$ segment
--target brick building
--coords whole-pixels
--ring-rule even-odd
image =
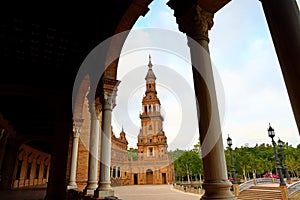
[[[146,90],[142,102],[142,112],[139,116],[141,120],[141,127],[139,132],[137,145],[138,149],[138,159],[133,161],[132,157],[128,159],[127,148],[128,144],[124,130],[120,133],[120,137],[117,139],[112,132],[111,175],[112,185],[141,184],[166,184],[174,181],[174,168],[172,160],[169,160],[167,146],[167,138],[163,130],[163,118],[160,111],[160,102],[157,96],[156,85],[155,81],[156,77],[152,69],[151,57],[149,56],[148,72],[145,78],[146,82]]]

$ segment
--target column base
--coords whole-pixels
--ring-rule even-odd
[[[89,182],[85,189],[83,190],[83,194],[86,195],[94,195],[94,193],[97,188],[97,182]]]
[[[224,199],[232,200],[236,200],[236,198],[230,190],[230,188],[232,184],[227,180],[220,180],[218,181],[204,181],[203,185],[202,185],[205,192],[203,196],[202,195],[201,200],[210,199],[215,199],[226,200]]]
[[[98,188],[95,190],[94,195],[95,198],[99,198],[102,199],[110,197],[118,199],[116,198],[118,197],[114,197],[114,191],[111,186],[110,182],[105,182],[107,183],[100,183]]]
[[[105,190],[98,190],[98,189],[94,191],[94,198],[102,199],[106,198],[105,199],[109,198],[112,199],[119,199],[116,197],[114,197],[114,191],[113,189]]]
[[[77,188],[77,184],[76,183],[74,184],[69,184],[67,187],[68,191],[70,189],[76,189]]]

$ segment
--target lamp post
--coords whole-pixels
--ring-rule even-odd
[[[288,170],[286,163],[285,157],[284,155],[284,151],[283,147],[284,143],[283,141],[279,139],[278,142],[278,146],[280,147],[282,160],[283,167],[287,182],[290,183],[291,181],[291,179],[289,175]]]
[[[231,149],[232,144],[232,140],[229,136],[228,134],[227,143],[229,147],[230,152],[231,164],[231,169],[232,167],[231,173],[232,171],[233,184],[237,184],[236,177],[236,173],[235,175],[236,169],[235,171],[234,164],[232,154],[232,147]]]
[[[285,184],[282,174],[282,169],[280,165],[276,151],[276,144],[274,140],[275,133],[273,128],[272,128],[270,124],[269,123],[268,134],[271,139],[272,139],[272,143],[274,151],[275,161],[277,171],[279,175],[280,181],[280,186],[286,186],[286,182]]]

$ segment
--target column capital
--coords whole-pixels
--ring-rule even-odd
[[[107,78],[103,78],[103,93],[105,94],[116,95],[118,85],[120,84],[120,81],[115,79]]]
[[[79,118],[75,118],[74,120],[73,118],[73,137],[79,137],[80,135],[82,124],[84,120],[84,119]]]
[[[212,28],[213,24],[213,20],[214,14],[209,12],[205,10],[200,6],[198,1],[185,1],[187,2],[172,0],[167,3],[174,11],[174,15],[180,31],[187,34],[190,37],[197,41],[197,42],[205,40],[205,41],[209,42],[208,31]]]
[[[91,119],[98,119],[99,121],[100,117],[100,114],[102,110],[102,106],[100,102],[99,98],[94,99],[96,100],[89,100],[89,110],[91,114]]]
[[[105,78],[103,78],[103,104],[104,109],[108,109],[111,110],[116,106],[116,102],[117,88],[120,83],[120,81],[115,79]]]

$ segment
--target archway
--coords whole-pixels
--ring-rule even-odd
[[[146,184],[153,184],[153,171],[151,169],[147,169],[146,172]]]

